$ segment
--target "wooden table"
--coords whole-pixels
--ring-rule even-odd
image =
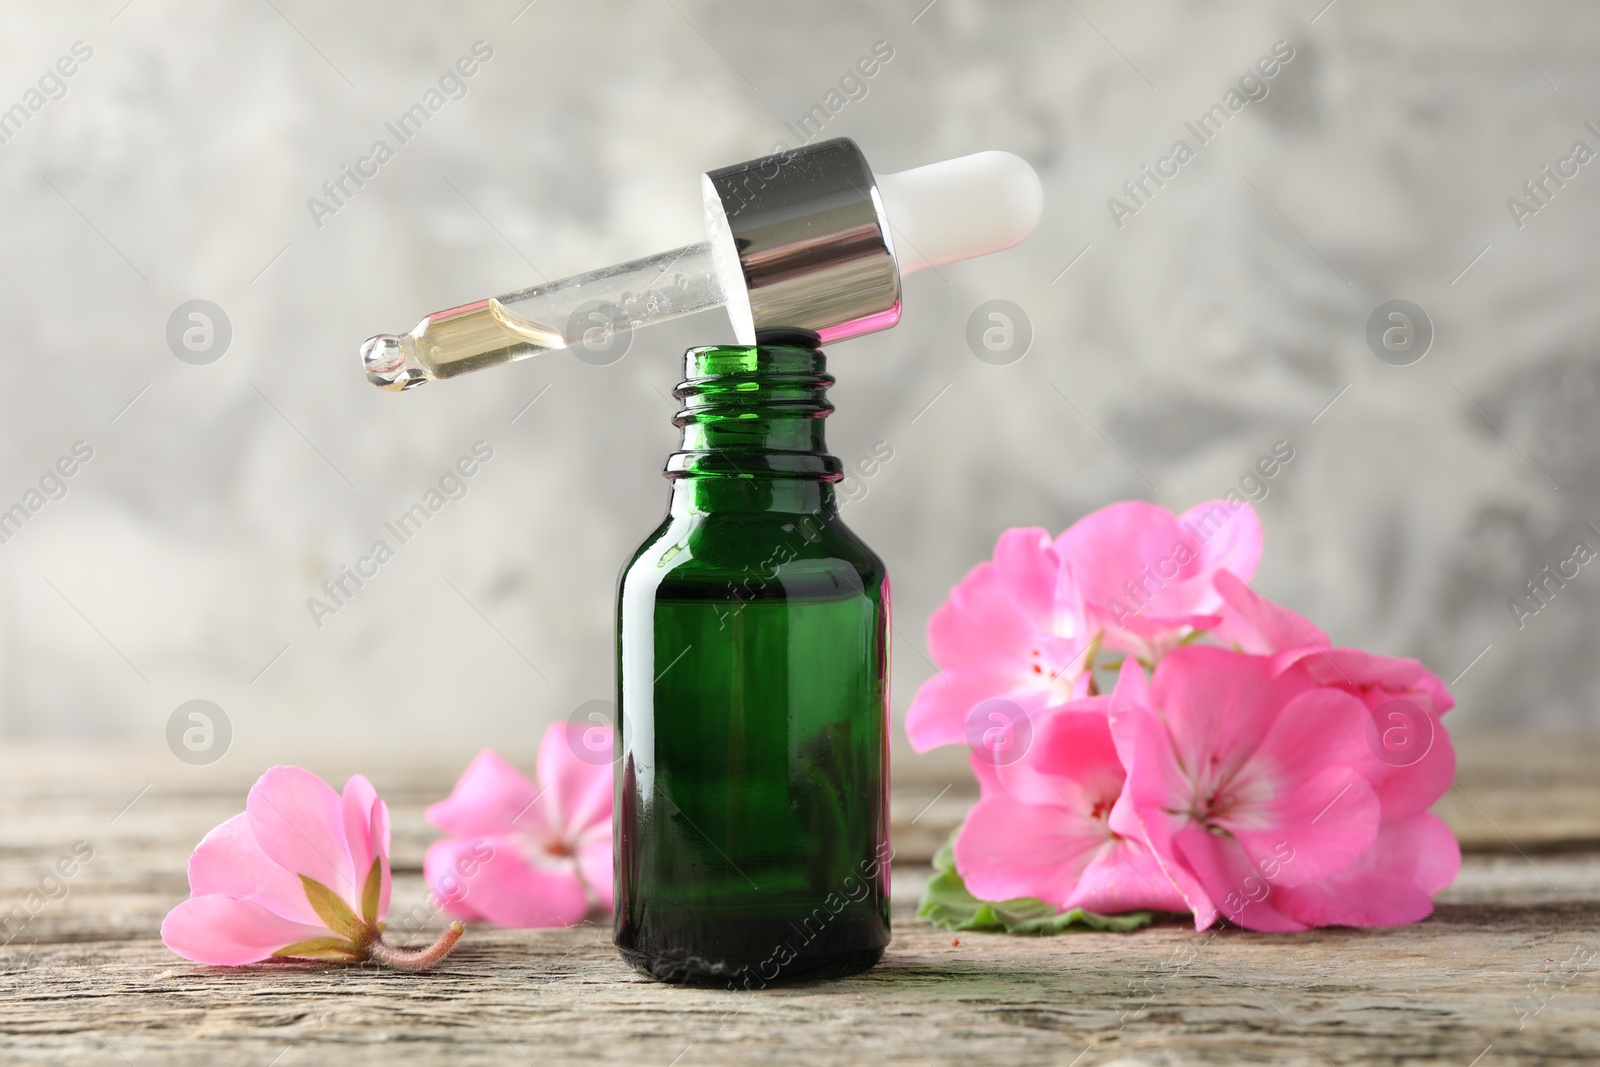
[[[1079,934],[1037,939],[941,932],[913,916],[930,855],[973,799],[970,777],[957,758],[895,756],[895,939],[881,967],[851,980],[747,993],[665,987],[635,976],[612,951],[606,924],[525,933],[476,928],[436,972],[418,975],[290,963],[226,970],[194,966],[168,953],[156,935],[162,915],[186,894],[185,861],[208,828],[242,808],[245,789],[268,761],[233,752],[211,768],[186,767],[168,753],[7,744],[0,767],[0,909],[22,904],[56,861],[87,841],[94,855],[0,952],[0,1062],[207,1065],[625,1063],[637,1067],[723,1063],[1229,1064],[1390,1063],[1472,1066],[1600,1062],[1600,739],[1517,737],[1463,742],[1459,785],[1438,808],[1459,832],[1468,857],[1433,919],[1409,928],[1279,935],[1160,926],[1131,934]],[[465,758],[362,760],[395,815],[395,913],[425,898],[419,863],[431,833],[420,817],[425,804],[445,795]],[[339,784],[350,766],[301,760]],[[531,766],[531,752],[507,754]]]

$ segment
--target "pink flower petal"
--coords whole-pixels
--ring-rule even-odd
[[[1316,883],[1285,890],[1282,902],[1283,910],[1309,926],[1348,926],[1357,927],[1403,925],[1426,919],[1433,911],[1432,897],[1412,883],[1363,871],[1339,875]]]
[[[982,799],[971,809],[954,842],[954,862],[969,891],[982,900],[1002,901],[1020,897],[1035,897],[1058,905],[1071,895],[1087,865],[1106,842],[1105,836],[1087,819],[1062,806],[1044,809],[1003,795]]]
[[[202,839],[189,860],[189,883],[193,896],[221,895],[252,902],[288,921],[320,926],[322,922],[311,907],[298,875],[281,866],[264,853],[252,834],[248,815],[242,812],[217,826]]]
[[[993,561],[980,564],[960,582],[930,620],[928,631],[930,656],[945,669],[1005,670],[1014,673],[1029,667],[1028,656],[1038,634],[1086,640],[1077,588],[1070,572],[1063,568],[1047,531],[1037,528],[1006,529],[997,541]]]
[[[1016,608],[1032,629],[1049,633],[1057,632],[1058,610],[1063,592],[1076,592],[1057,555],[1050,534],[1042,528],[1013,528],[1005,531],[997,541],[993,559],[999,584],[1009,593]]]
[[[1011,680],[991,674],[974,674],[951,670],[927,680],[918,690],[906,715],[905,731],[915,752],[925,752],[942,745],[967,743],[967,717],[971,709],[986,700],[1002,698],[1010,688]]]
[[[1258,869],[1258,859],[1250,856],[1237,840],[1210,832],[1196,824],[1190,824],[1176,834],[1173,842],[1176,856],[1202,887],[1212,908],[1211,917],[1202,923],[1200,909],[1195,909],[1197,930],[1208,928],[1217,915],[1247,929],[1262,931],[1298,931],[1306,928],[1304,924],[1278,910],[1275,897],[1279,892]]]
[[[590,839],[580,842],[577,852],[578,868],[586,885],[594,895],[599,906],[610,911],[614,906],[614,852],[611,833],[595,833]]]
[[[992,560],[975,567],[953,590],[928,623],[928,642],[931,656],[942,672],[919,689],[907,717],[907,732],[917,750],[966,742],[966,716],[975,706],[992,699],[1028,700],[1035,706],[1058,703],[1084,693],[1090,681],[1082,663],[1093,639],[1073,574],[1062,565],[1048,533],[1035,527],[1006,530],[998,539]]]
[[[184,958],[203,964],[226,966],[247,964],[267,959],[280,949],[303,940],[331,935],[324,926],[299,923],[284,918],[255,903],[221,895],[210,894],[194,896],[175,907],[162,922],[161,937],[167,947]]]
[[[1379,833],[1381,848],[1374,847],[1373,868],[1391,876],[1406,878],[1431,896],[1450,886],[1458,875],[1461,862],[1461,854],[1458,840],[1444,821],[1432,813],[1423,813],[1407,819],[1383,825]]]
[[[1394,695],[1409,695],[1437,712],[1443,708],[1432,708],[1435,695],[1440,693],[1449,698],[1442,684],[1416,660],[1377,655],[1357,649],[1323,647],[1292,650],[1281,655],[1277,660],[1282,670],[1295,663],[1302,666],[1317,684],[1345,688],[1351,691],[1382,690]]]
[[[1145,909],[1168,912],[1180,912],[1188,910],[1183,896],[1152,855],[1139,841],[1119,836],[1115,843],[1103,845],[1081,875],[1077,888],[1062,904],[1064,911],[1080,907],[1097,914],[1118,914]]]
[[[1109,715],[1114,715],[1118,711],[1133,707],[1154,707],[1148,679],[1142,667],[1132,656],[1123,659],[1107,710]]]
[[[430,806],[425,814],[431,824],[451,834],[472,837],[503,833],[514,828],[520,831],[543,832],[546,828],[542,810],[533,803],[540,793],[536,787],[492,749],[484,749],[467,767],[448,798]]]
[[[1180,530],[1172,514],[1164,508],[1144,501],[1130,500],[1106,506],[1077,520],[1056,539],[1056,550],[1076,575],[1088,610],[1098,617],[1109,617],[1115,610],[1112,603],[1130,601],[1129,584],[1136,589],[1145,581],[1145,598],[1165,606],[1168,599],[1161,596],[1163,590],[1146,577],[1146,568],[1153,568],[1172,556],[1179,543],[1189,544],[1192,558],[1186,565],[1172,558],[1171,572],[1158,578],[1163,587],[1182,583],[1196,574],[1197,554],[1193,552],[1192,540]]]
[[[1219,570],[1213,577],[1214,588],[1226,604],[1224,621],[1208,636],[1220,645],[1237,647],[1240,651],[1257,654],[1269,654],[1311,646],[1325,647],[1331,644],[1327,635],[1304,617],[1277,605],[1256,593],[1246,581],[1229,570]]]
[[[1303,675],[1274,675],[1272,661],[1198,644],[1176,650],[1160,662],[1151,681],[1151,704],[1162,711],[1180,762],[1208,780],[1229,776],[1249,759],[1277,718],[1281,708],[1293,697],[1312,688]]]
[[[1406,699],[1438,717],[1456,704],[1444,683],[1417,660],[1382,656],[1351,648],[1304,648],[1281,653],[1275,661],[1282,671],[1298,663],[1317,684],[1341,688],[1362,696],[1375,708],[1387,699]]]
[[[1238,836],[1247,852],[1258,858],[1273,854],[1285,841],[1297,855],[1274,880],[1287,885],[1302,884],[1340,869],[1369,847],[1378,825],[1379,805],[1371,783],[1381,766],[1369,747],[1366,735],[1368,716],[1362,702],[1338,690],[1318,689],[1302,693],[1285,704],[1253,755],[1249,768],[1240,773],[1233,791],[1242,796],[1233,812],[1217,821]]]
[[[1125,775],[1111,735],[1107,713],[1110,697],[1093,697],[1030,714],[1031,744],[1024,757],[993,769],[1006,794],[1031,805],[1067,806],[1103,820],[1120,791]],[[982,763],[982,757],[974,756],[974,763]]]
[[[1428,698],[1435,713],[1441,716],[1455,706],[1455,699],[1442,679],[1431,671],[1423,669],[1413,685],[1415,691]]]
[[[476,893],[483,867],[500,849],[513,849],[517,847],[513,839],[507,836],[450,838],[433,842],[425,853],[424,876],[435,900],[447,914],[459,919],[473,921],[485,918],[477,908],[478,897]]]
[[[596,764],[580,759],[576,752],[585,751],[583,733],[593,727],[582,724],[556,723],[547,728],[540,747],[537,764],[538,779],[545,790],[542,802],[553,826],[561,828],[561,832],[569,843],[589,827],[611,822],[613,803],[613,771],[608,749],[606,762]]]
[[[371,828],[370,834],[376,857],[382,859],[380,896],[377,912],[377,917],[381,922],[387,914],[391,902],[392,876],[389,861],[390,835],[390,824],[387,804],[381,799],[374,798],[372,806],[369,824]]]
[[[1122,595],[1122,581],[1137,577],[1154,556],[1164,555],[1182,535],[1172,513],[1159,505],[1141,500],[1126,500],[1103,507],[1080,518],[1059,535],[1055,544],[1058,555],[1076,567],[1080,562],[1092,562],[1096,566],[1079,569],[1086,593],[1091,589],[1102,595]],[[1192,565],[1169,580],[1182,580],[1195,574]]]
[[[1377,747],[1382,748],[1384,731],[1391,728],[1428,732],[1427,750],[1413,762],[1384,763],[1374,782],[1386,821],[1397,821],[1425,812],[1449,790],[1454,780],[1456,768],[1456,755],[1448,733],[1435,715],[1413,704],[1400,713],[1406,718],[1402,727],[1385,719],[1397,713],[1385,706],[1391,702],[1388,698],[1369,696],[1367,702],[1374,718],[1373,729]],[[1398,759],[1406,760],[1411,757],[1403,754]]]
[[[424,863],[425,876],[444,908],[459,918],[482,919],[509,927],[564,926],[580,920],[590,907],[585,882],[597,903],[612,906],[611,843],[613,768],[608,760],[597,765],[586,759],[585,732],[593,727],[559,723],[546,730],[538,757],[538,789],[492,750],[484,750],[465,771],[449,798],[427,809],[432,823],[459,836],[431,845]]]
[[[949,598],[935,612],[928,623],[927,634],[930,656],[946,670],[1000,670],[1009,665],[1014,671],[1024,668],[1030,639],[1036,631],[995,563],[986,562],[977,566],[952,590]]]
[[[1037,897],[1067,910],[1076,907],[1110,913],[1143,909],[1186,910],[1182,896],[1138,841],[1112,832],[1105,819],[1120,789],[1122,775],[1102,712],[1056,712],[1044,730],[1044,764],[1062,773],[1049,775],[1034,765],[1020,775],[1017,768],[1035,763],[1035,752],[1019,763],[990,769],[974,759],[974,767],[988,782],[984,798],[971,810],[955,842],[955,862],[969,889],[981,899],[998,901],[1023,896]],[[1008,791],[1020,785],[1028,801]],[[1078,750],[1067,747],[1074,738],[1084,744]]]
[[[291,765],[270,768],[251,788],[246,807],[251,832],[267,856],[294,874],[308,876],[329,888],[354,905],[358,905],[365,872],[355,875],[345,828],[341,796],[313,773]]]
[[[1180,859],[1174,837],[1191,824],[1181,808],[1172,809],[1173,798],[1185,796],[1190,788],[1183,769],[1177,762],[1170,737],[1155,712],[1146,707],[1125,703],[1114,704],[1110,725],[1119,756],[1128,774],[1125,787],[1111,810],[1109,828],[1124,837],[1142,842],[1195,917],[1197,930],[1209,927],[1216,919],[1216,907],[1195,874]]]
[[[1291,779],[1282,785],[1286,790],[1267,803],[1216,821],[1232,834],[1246,855],[1260,863],[1276,885],[1298,885],[1322,878],[1342,868],[1370,847],[1378,829],[1379,805],[1369,782],[1358,772],[1348,767],[1327,767],[1305,780]]]
[[[1443,683],[1416,660],[1379,656],[1351,648],[1304,648],[1283,653],[1273,660],[1278,670],[1285,673],[1298,668],[1320,685],[1359,696],[1371,712],[1373,722],[1368,729],[1367,746],[1376,757],[1380,754],[1390,757],[1368,773],[1379,794],[1386,820],[1401,819],[1425,810],[1447,791],[1454,777],[1456,754],[1438,715],[1454,703]],[[1401,741],[1427,747],[1414,754],[1403,748],[1385,752],[1389,734],[1398,730]]]
[[[440,890],[440,881],[453,870],[474,842],[458,839],[438,842],[430,848],[425,863],[425,875],[451,913],[460,917],[479,918],[504,927],[535,928],[572,925],[582,919],[590,907],[573,857],[533,856],[520,839],[507,835],[478,838],[476,844],[487,844],[489,855],[465,867],[460,887],[453,898]]]
[[[1460,864],[1459,847],[1453,834],[1438,817],[1425,813],[1398,822],[1383,824],[1371,849],[1344,870],[1315,883],[1284,890],[1281,905],[1285,911],[1311,926],[1341,925],[1354,926],[1395,925],[1419,921],[1433,912],[1432,896],[1453,881]]]
[[[1142,501],[1123,501],[1086,516],[1067,529],[1056,541],[1057,552],[1077,579],[1087,613],[1105,629],[1105,646],[1152,660],[1169,650],[1190,628],[1201,629],[1214,625],[1223,601],[1212,585],[1212,577],[1224,568],[1247,578],[1254,574],[1262,546],[1259,522],[1250,506],[1222,501],[1205,503],[1176,518],[1162,507]]]
[[[378,798],[375,788],[364,776],[356,774],[347,781],[341,797],[342,819],[353,871],[363,887],[376,852],[373,845],[371,824],[373,807]]]
[[[1201,577],[1201,592],[1194,593],[1196,610],[1211,612],[1220,607],[1222,602],[1211,581],[1218,572],[1228,571],[1247,581],[1255,575],[1263,551],[1264,537],[1258,516],[1249,504],[1233,504],[1225,500],[1202,503],[1178,516],[1177,524],[1198,541],[1200,554],[1197,577]]]
[[[1108,697],[1097,697],[1039,711],[1032,719],[1032,746],[1018,761],[993,765],[975,753],[971,761],[982,790],[982,798],[969,814],[954,844],[956,866],[969,888],[978,898],[996,901],[1031,895],[1066,909],[1075,907],[1119,911],[1143,908],[1183,909],[1182,897],[1138,841],[1115,835],[1106,823],[1110,810],[1122,789],[1124,776],[1107,720]]]
[[[1159,658],[1158,654],[1190,631],[1209,631],[1224,622],[1222,616],[1213,614],[1182,614],[1172,615],[1141,613],[1113,615],[1108,621],[1120,636],[1119,641],[1127,643],[1129,638],[1136,638],[1139,649],[1127,649],[1147,661]],[[1118,642],[1113,641],[1106,647],[1122,647]]]

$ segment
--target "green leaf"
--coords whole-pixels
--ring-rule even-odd
[[[347,903],[329,888],[317,881],[301,874],[300,878],[311,906],[327,927],[335,933],[354,941],[362,940],[369,928],[355,914]]]
[[[954,931],[999,932],[1026,935],[1055,934],[1075,929],[1120,932],[1136,930],[1150,924],[1156,918],[1151,911],[1139,911],[1121,915],[1107,916],[1076,909],[1060,913],[1055,906],[1036,898],[1019,898],[1002,902],[983,902],[971,894],[954,865],[952,845],[954,835],[933,858],[935,874],[926,887],[917,914],[946,929]]]
[[[273,953],[273,957],[355,961],[359,959],[357,947],[343,938],[329,936],[309,939],[289,945]]]
[[[382,882],[381,857],[375,857],[364,886],[362,897],[363,916],[367,925],[376,925],[378,921],[378,911]]]

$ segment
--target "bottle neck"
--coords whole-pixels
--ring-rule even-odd
[[[673,422],[682,429],[681,448],[668,459],[666,475],[673,483],[671,511],[674,515],[716,512],[765,512],[832,516],[837,510],[833,484],[842,476],[842,464],[827,452],[823,421],[834,409],[824,394],[835,378],[827,374],[821,351],[799,345],[775,344],[753,346],[716,346],[692,349],[686,354],[686,377],[674,393],[684,403]]]

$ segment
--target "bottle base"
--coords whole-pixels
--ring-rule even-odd
[[[842,978],[868,970],[880,961],[884,953],[883,946],[828,955],[797,958],[776,969],[776,973],[769,977],[762,973],[763,966],[772,962],[712,961],[688,954],[651,954],[617,946],[619,953],[634,970],[652,979],[673,984],[700,985],[756,990],[771,985],[804,981]]]

